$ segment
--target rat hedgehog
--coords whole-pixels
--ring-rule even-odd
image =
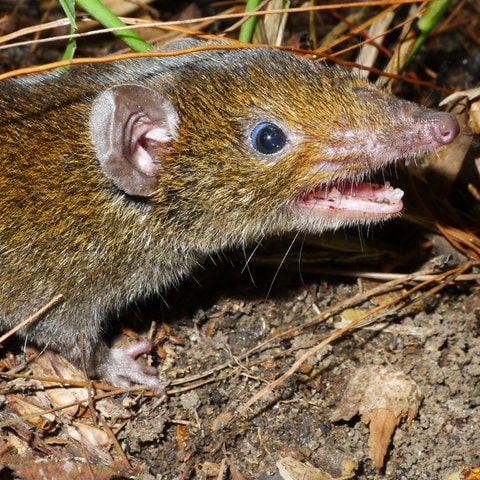
[[[232,246],[241,246],[264,237],[295,231],[317,233],[345,226],[371,224],[397,215],[402,209],[402,191],[389,185],[370,184],[371,174],[398,159],[412,157],[453,142],[460,128],[453,116],[403,101],[348,73],[273,49],[250,48],[201,51],[179,56],[123,60],[2,81],[0,89],[0,163],[0,249],[0,327],[7,331],[60,293],[64,300],[18,333],[26,340],[56,351],[78,364],[85,357],[90,375],[99,375],[120,387],[140,382],[160,394],[163,386],[155,371],[135,359],[151,347],[149,341],[134,342],[127,350],[109,349],[101,334],[116,313],[139,298],[160,293],[186,275],[207,256]],[[197,41],[184,41],[168,49],[198,45]]]

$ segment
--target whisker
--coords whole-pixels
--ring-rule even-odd
[[[280,270],[284,264],[286,259],[299,235],[299,232],[296,232],[296,233],[285,253],[272,279],[270,286],[266,295],[266,299],[268,299],[272,290],[275,281],[280,271]]]

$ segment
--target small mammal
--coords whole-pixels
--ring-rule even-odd
[[[411,157],[452,142],[459,130],[456,120],[448,113],[436,112],[399,99],[341,70],[325,67],[274,49],[256,49],[203,51],[180,56],[127,60],[2,81],[0,85],[0,193],[0,329],[7,330],[26,318],[59,293],[64,300],[19,334],[25,339],[61,353],[76,363],[85,357],[90,372],[120,386],[141,383],[160,393],[163,387],[154,370],[136,361],[136,357],[151,348],[147,341],[135,343],[127,350],[109,349],[102,339],[102,330],[121,308],[140,297],[161,292],[191,271],[203,258],[220,250],[289,231],[322,233],[326,229],[382,221],[402,211],[402,190],[368,183],[371,173],[400,158]],[[183,41],[169,49],[197,45],[197,41]]]

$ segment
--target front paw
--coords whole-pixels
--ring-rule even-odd
[[[135,384],[143,385],[151,389],[155,394],[160,395],[165,393],[164,387],[157,375],[157,371],[154,367],[148,366],[140,361],[136,360],[138,356],[149,352],[153,345],[147,340],[133,342],[128,348],[114,348],[110,349],[107,355],[97,369],[98,374],[108,382],[116,386],[127,388],[131,387]]]

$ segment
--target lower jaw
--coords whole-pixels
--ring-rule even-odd
[[[400,189],[396,189],[387,184],[383,186],[360,182],[344,182],[337,185],[321,186],[298,199],[297,208],[305,215],[314,218],[325,218],[334,219],[347,223],[377,221],[390,218],[400,213],[403,208],[403,204],[401,200],[403,193]]]

